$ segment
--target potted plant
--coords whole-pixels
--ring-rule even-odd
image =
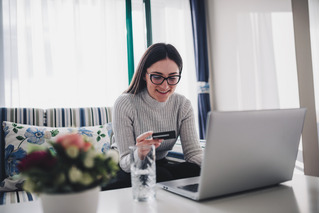
[[[76,133],[72,133],[59,137],[56,142],[49,142],[52,146],[48,148],[43,148],[40,146],[33,146],[28,150],[28,154],[21,161],[18,165],[18,168],[25,180],[23,186],[24,190],[31,192],[39,193],[41,199],[44,212],[96,212],[98,203],[98,196],[101,186],[106,184],[115,176],[118,169],[118,154],[114,149],[104,153],[96,151],[87,137]]]

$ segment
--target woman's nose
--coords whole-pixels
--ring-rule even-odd
[[[169,85],[167,81],[168,80],[164,80],[162,84],[159,86],[162,88],[168,88],[169,86]]]

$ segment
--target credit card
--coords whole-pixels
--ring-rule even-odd
[[[152,138],[157,139],[174,139],[176,136],[175,131],[165,131],[167,132],[162,132],[154,133],[152,134]]]

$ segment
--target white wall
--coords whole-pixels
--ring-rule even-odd
[[[311,43],[312,55],[312,62],[313,70],[315,93],[316,108],[317,116],[317,123],[319,123],[319,0],[308,0],[309,8],[310,28]]]
[[[294,25],[295,44],[297,68],[298,72],[300,102],[300,106],[306,108],[307,112],[304,124],[304,128],[302,133],[303,145],[303,158],[305,166],[304,169],[306,175],[319,176],[319,142],[317,128],[315,104],[315,92],[312,61],[312,55],[310,25],[310,21],[308,1],[292,0],[292,6]]]

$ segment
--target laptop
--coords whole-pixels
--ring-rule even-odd
[[[206,141],[200,175],[201,176],[157,183],[164,189],[194,200],[200,200],[233,194],[236,193],[275,185],[292,179],[296,159],[306,111],[303,107],[296,109],[286,109],[266,110],[244,111],[222,112],[212,111],[208,113],[207,122]]]

